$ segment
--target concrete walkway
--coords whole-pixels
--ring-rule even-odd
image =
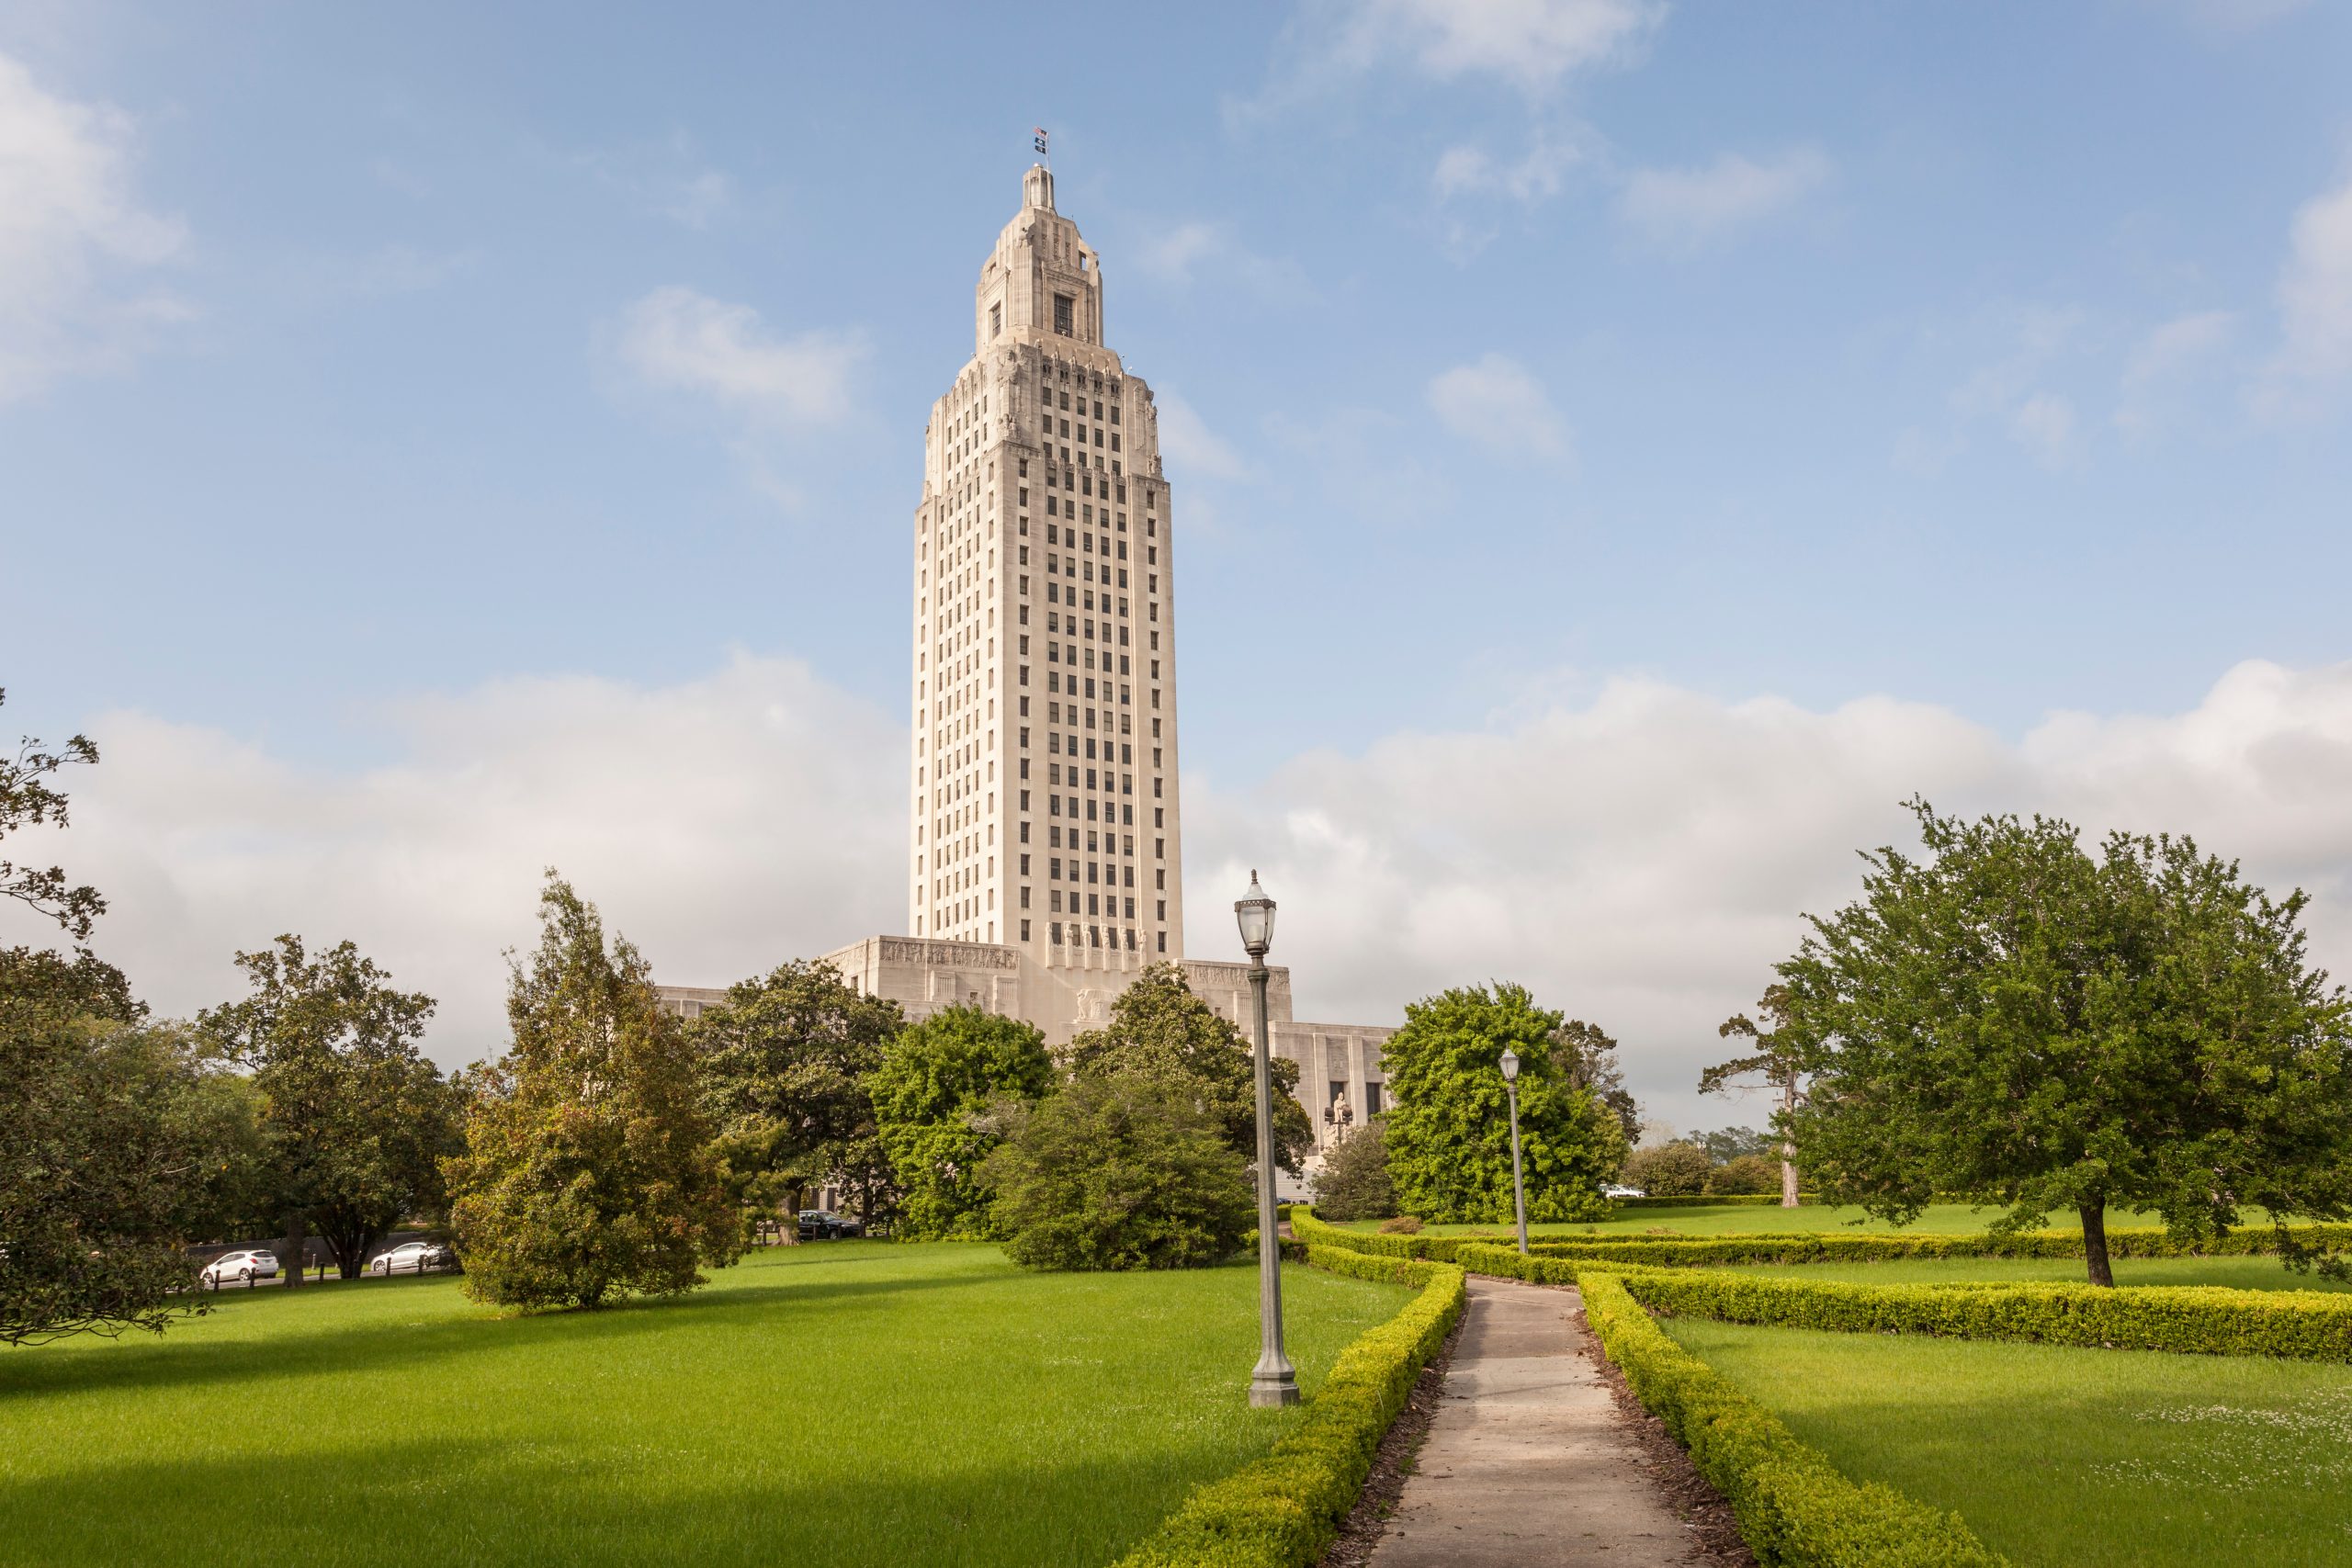
[[[1473,1276],[1466,1321],[1445,1379],[1442,1401],[1399,1503],[1371,1558],[1372,1568],[1530,1568],[1592,1564],[1638,1568],[1703,1562],[1691,1536],[1644,1471],[1637,1443],[1623,1431],[1611,1394],[1591,1362],[1577,1353],[1586,1336],[1567,1316],[1579,1304],[1576,1292]]]

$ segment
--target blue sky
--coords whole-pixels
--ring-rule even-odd
[[[1479,886],[1559,826],[1573,773],[1619,778],[1625,818],[1591,817],[1551,881],[1455,922],[1464,964],[1487,953],[1656,1021],[1658,1095],[1676,1096],[1696,1027],[1750,999],[1780,936],[1726,939],[1696,982],[1612,980],[1562,955],[1608,898],[1665,879],[1632,807],[1696,767],[1713,783],[1674,822],[1681,854],[1718,815],[1750,840],[1855,846],[1889,834],[1891,801],[1950,776],[1895,739],[1941,726],[1992,760],[1951,787],[1986,804],[2122,812],[2132,744],[2209,718],[2247,758],[2322,757],[2295,782],[2158,795],[2144,808],[2249,832],[2339,777],[2352,637],[2352,9],[2278,0],[2110,0],[2069,6],[1648,6],[1620,0],[1097,7],[190,6],[31,1],[0,7],[0,674],[17,728],[124,737],[107,765],[209,800],[266,774],[320,811],[316,823],[197,818],[96,810],[99,863],[195,919],[224,882],[249,903],[210,915],[248,946],[291,920],[376,919],[298,875],[360,799],[419,780],[456,816],[472,779],[537,776],[480,736],[526,728],[488,716],[571,692],[621,772],[679,779],[719,765],[815,772],[772,793],[864,824],[832,872],[797,883],[786,823],[740,953],[897,919],[909,537],[927,407],[968,354],[973,276],[1016,200],[1033,123],[1052,129],[1061,205],[1104,255],[1109,336],[1169,409],[1193,886],[1287,847],[1308,908],[1352,866],[1453,868]],[[1862,723],[1866,816],[1764,814],[1741,725]],[[507,847],[653,888],[695,832],[749,841],[725,814],[654,824],[637,860],[610,805],[583,799],[579,832]],[[618,719],[633,704],[774,713],[786,685],[802,738],[777,754],[672,753]],[[123,910],[124,939],[168,997],[201,999],[223,971]],[[1326,951],[1328,1010],[1390,1009],[1373,930]],[[1829,874],[1728,868],[1764,909],[1847,885]],[[2247,660],[2275,674],[2272,730],[2214,708]],[[1396,807],[1393,756],[1453,748],[1464,770]],[[393,808],[364,830],[428,862],[442,833]],[[2272,860],[2325,888],[2344,867],[2304,832]],[[1474,825],[1446,819],[1497,775],[1524,786]],[[1677,712],[1729,726],[1722,750],[1682,750]],[[429,939],[383,915],[378,942],[443,964]],[[675,886],[635,922],[665,931]],[[2052,783],[2051,755],[2098,750]]]

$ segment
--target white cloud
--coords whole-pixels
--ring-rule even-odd
[[[1948,811],[2052,811],[2085,828],[2186,830],[2273,889],[2312,892],[2313,960],[2342,974],[2352,963],[2352,663],[2297,671],[2256,660],[2231,670],[2187,712],[2151,716],[2058,713],[2014,743],[1942,707],[1873,695],[1819,711],[1770,696],[1729,702],[1653,680],[1614,679],[1582,702],[1539,677],[1529,699],[1479,728],[1387,735],[1358,752],[1311,751],[1252,788],[1226,788],[1195,771],[1183,780],[1195,956],[1233,956],[1223,899],[1257,866],[1283,909],[1275,957],[1295,973],[1302,1016],[1360,1023],[1396,1020],[1405,1000],[1451,985],[1509,977],[1619,1035],[1635,1091],[1679,1127],[1756,1121],[1757,1108],[1694,1097],[1697,1069],[1722,1054],[1713,1025],[1754,998],[1803,933],[1802,913],[1834,910],[1859,890],[1858,849],[1911,840],[1900,801],[1917,791]],[[906,729],[792,660],[741,657],[707,677],[654,688],[592,678],[524,678],[403,704],[384,716],[392,761],[341,771],[301,766],[219,731],[123,713],[88,722],[106,761],[73,780],[75,823],[54,854],[113,899],[97,943],[164,1012],[179,1014],[237,992],[230,953],[290,930],[318,942],[350,936],[407,983],[443,999],[430,1046],[449,1064],[494,1049],[503,1038],[501,949],[529,942],[540,868],[558,865],[675,982],[718,984],[904,924]],[[0,909],[0,943],[54,937]]]
[[[2298,209],[2291,225],[2290,255],[2277,288],[2284,339],[2274,372],[2282,381],[2308,383],[2352,372],[2352,177],[2344,184],[2312,198]]]
[[[2196,370],[2228,345],[2236,330],[2236,316],[2223,310],[2185,314],[2160,324],[2145,336],[2128,358],[2121,375],[2119,402],[2113,423],[2127,434],[2144,435],[2165,422],[2168,402],[2177,399],[2179,388]]]
[[[1642,40],[1664,15],[1664,6],[1637,0],[1361,0],[1344,9],[1344,20],[1333,41],[1334,57],[1343,64],[1363,69],[1389,58],[1403,57],[1430,75],[1444,79],[1476,73],[1498,74],[1531,90],[1549,87],[1571,72],[1620,59]]]
[[[1570,446],[1567,427],[1541,384],[1525,367],[1500,353],[1489,353],[1474,362],[1450,368],[1432,378],[1426,389],[1427,403],[1445,427],[1465,439],[1501,453],[1552,457],[1566,456]]]
[[[1211,431],[1191,405],[1181,397],[1163,389],[1154,393],[1160,452],[1171,470],[1184,477],[1238,480],[1248,476],[1248,465],[1229,444]]]
[[[23,64],[0,53],[0,402],[29,395],[59,375],[118,365],[161,323],[185,318],[187,308],[161,294],[139,291],[130,279],[171,257],[184,243],[181,225],[142,209],[130,188],[133,122],[106,105],[73,101],[45,92]]]
[[[105,761],[73,778],[74,827],[49,851],[111,900],[96,942],[161,1011],[179,1015],[237,993],[231,956],[289,930],[319,942],[351,937],[407,984],[442,999],[430,1046],[447,1064],[496,1048],[503,1034],[501,949],[530,942],[541,869],[557,865],[675,983],[718,984],[904,924],[905,728],[789,660],[741,657],[706,678],[652,688],[587,677],[517,679],[405,703],[380,716],[397,760],[349,772],[304,768],[223,733],[129,712],[99,716],[86,725]],[[53,940],[22,919],[0,914],[0,942]]]
[[[760,423],[783,426],[836,424],[845,416],[853,373],[867,354],[865,339],[854,333],[812,332],[784,340],[768,335],[758,311],[747,305],[721,301],[681,286],[656,288],[627,309],[622,316],[616,353],[624,365],[653,388],[704,395],[732,412]]]
[[[1639,169],[1629,177],[1619,199],[1619,219],[1642,241],[1659,249],[1682,252],[1697,250],[1783,211],[1826,183],[1832,170],[1827,157],[1816,149],[1801,146],[1759,161],[1728,152],[1701,169]]]
[[[1141,273],[1173,287],[1186,288],[1204,276],[1216,286],[1238,286],[1265,298],[1295,301],[1313,298],[1314,290],[1305,272],[1295,262],[1261,255],[1239,242],[1229,224],[1220,221],[1189,220],[1143,238],[1129,253]]]
[[[691,137],[679,130],[662,139],[582,155],[575,162],[642,209],[699,232],[736,209],[740,197],[732,176],[703,162]]]
[[[2076,458],[2076,418],[2073,405],[2065,397],[2041,390],[2026,398],[2009,416],[2010,434],[2047,467],[2064,467]]]
[[[1612,680],[1583,706],[1557,701],[1485,730],[1395,734],[1357,753],[1300,756],[1257,789],[1227,792],[1191,775],[1184,782],[1194,954],[1228,956],[1233,943],[1220,897],[1256,867],[1283,908],[1275,959],[1292,966],[1303,1016],[1336,1021],[1392,1021],[1408,998],[1496,976],[1527,982],[1547,1004],[1600,1022],[1620,1037],[1634,1089],[1679,1127],[1757,1122],[1760,1108],[1694,1096],[1697,1071],[1724,1054],[1714,1025],[1754,999],[1804,932],[1801,912],[1827,913],[1859,893],[1858,849],[1915,841],[1899,802],[1917,791],[1948,811],[2053,811],[2094,834],[2111,827],[2188,832],[2278,893],[2298,885],[2312,892],[2313,959],[2341,975],[2352,963],[2352,664],[2298,671],[2257,661],[2231,670],[2189,712],[2152,717],[2057,715],[2014,744],[1942,707],[1871,696],[1821,712],[1770,697],[1733,703],[1648,680]]]
[[[1580,139],[1539,136],[1521,158],[1509,162],[1498,160],[1481,147],[1467,144],[1453,146],[1442,154],[1431,175],[1434,189],[1441,201],[1476,196],[1500,196],[1531,207],[1559,194],[1567,174],[1589,158],[1588,145]]]

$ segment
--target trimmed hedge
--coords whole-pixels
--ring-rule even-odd
[[[2081,1231],[2048,1230],[2003,1238],[1975,1234],[1779,1233],[1700,1237],[1692,1236],[1550,1238],[1532,1243],[1532,1250],[1544,1256],[1646,1266],[1703,1267],[1758,1263],[1800,1264],[1814,1262],[1990,1258],[2081,1258],[2086,1253]],[[2120,1258],[2270,1255],[2279,1250],[2274,1226],[2238,1226],[2219,1236],[2183,1242],[2154,1227],[2109,1231],[2109,1254]],[[2290,1235],[2302,1244],[2328,1251],[2352,1247],[2352,1224],[2312,1224],[2288,1227]]]
[[[1880,1483],[1852,1482],[1776,1418],[1658,1329],[1617,1276],[1595,1271],[1583,1280],[1584,1313],[1608,1357],[1623,1371],[1633,1392],[1689,1450],[1696,1469],[1731,1503],[1744,1538],[1765,1568],[2000,1568],[2009,1561],[1984,1545],[1955,1515],[1936,1510]]]
[[[1367,1332],[1346,1348],[1291,1431],[1268,1456],[1221,1480],[1203,1484],[1147,1540],[1119,1562],[1119,1568],[1306,1568],[1318,1560],[1362,1493],[1379,1443],[1407,1402],[1418,1376],[1460,1317],[1466,1300],[1464,1272],[1456,1268],[1292,1240],[1283,1251],[1337,1274],[1421,1286],[1420,1294],[1390,1321]],[[1302,1205],[1291,1214],[1295,1234],[1306,1213]]]
[[[2064,1345],[2223,1355],[2256,1355],[2327,1362],[2352,1362],[2352,1296],[2329,1292],[2251,1291],[2214,1287],[2106,1287],[2030,1284],[1866,1284],[1747,1277],[1735,1271],[1624,1270],[1623,1286],[1646,1308],[1744,1324],[1849,1332],[1921,1334],[1978,1339],[2015,1339]],[[1484,1260],[1467,1265],[1485,1272]]]
[[[1679,1207],[1750,1206],[1781,1206],[1782,1195],[1776,1190],[1769,1193],[1745,1194],[1696,1194],[1616,1199],[1611,1201],[1621,1208],[1638,1209]],[[1800,1206],[1812,1206],[1819,1203],[1816,1195],[1800,1191]]]

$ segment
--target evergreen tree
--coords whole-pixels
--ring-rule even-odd
[[[624,939],[608,945],[596,909],[550,871],[541,899],[541,942],[528,960],[514,964],[509,999],[511,1049],[487,1074],[468,1122],[468,1153],[447,1163],[454,1224],[467,1269],[467,1289],[478,1301],[526,1307],[594,1305],[632,1294],[677,1294],[706,1282],[697,1266],[730,1263],[741,1251],[741,1226],[710,1145],[714,1127],[698,1104],[697,1062],[680,1022],[661,1010],[642,956]]]
[[[1375,1117],[1365,1124],[1342,1132],[1324,1154],[1322,1166],[1311,1183],[1315,1214],[1326,1220],[1385,1219],[1396,1213],[1395,1188],[1388,1170],[1385,1117]]]

